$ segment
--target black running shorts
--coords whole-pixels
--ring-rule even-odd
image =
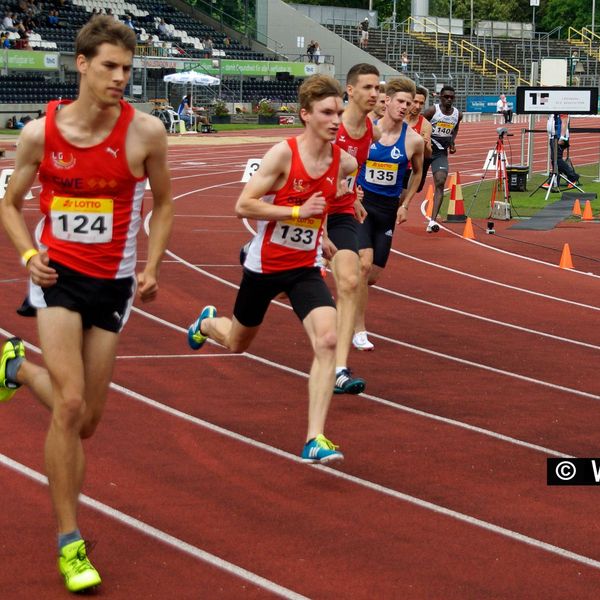
[[[257,273],[244,268],[242,279],[235,304],[233,313],[237,320],[245,327],[255,327],[261,324],[271,301],[280,293],[286,293],[290,300],[293,310],[302,322],[313,309],[323,306],[330,306],[335,308],[335,303],[322,275],[320,268],[301,268],[268,274]]]
[[[365,190],[363,204],[368,213],[367,217],[359,228],[359,249],[373,249],[373,264],[383,269],[387,262],[391,248],[394,230],[395,230],[397,213],[399,206],[399,200],[375,194]]]
[[[431,170],[433,175],[438,171],[444,171],[448,173],[449,166],[448,159],[448,151],[446,150],[442,151],[434,149],[431,159]]]
[[[56,284],[46,288],[30,283],[30,301],[33,306],[38,309],[49,307],[62,307],[80,314],[82,319],[82,324],[84,329],[95,327],[116,333],[121,331],[129,317],[136,290],[136,282],[134,277],[115,279],[94,278],[73,270],[51,260],[48,265],[57,271],[58,277]]]
[[[327,218],[327,233],[329,238],[334,244],[338,250],[350,250],[358,254],[358,229],[359,223],[353,215],[347,214],[329,214]]]

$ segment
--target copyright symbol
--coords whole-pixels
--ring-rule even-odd
[[[576,474],[576,467],[572,462],[568,461],[562,461],[556,466],[555,471],[556,476],[560,479],[564,481],[568,481],[574,478]]]

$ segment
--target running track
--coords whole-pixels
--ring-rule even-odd
[[[95,437],[87,443],[88,470],[80,518],[85,537],[98,541],[92,555],[105,581],[96,596],[108,598],[343,598],[370,599],[597,598],[600,587],[600,544],[597,532],[597,489],[546,487],[546,456],[598,456],[600,315],[597,223],[572,224],[547,232],[503,232],[505,224],[497,223],[498,236],[477,235],[478,242],[464,241],[459,227],[428,236],[417,203],[412,203],[410,220],[397,230],[389,265],[370,299],[368,325],[376,351],[351,354],[351,367],[369,381],[365,395],[334,397],[327,432],[341,446],[347,458],[339,468],[309,467],[298,460],[306,422],[306,377],[311,355],[301,327],[286,304],[273,305],[251,352],[237,357],[212,344],[199,353],[189,352],[183,331],[204,304],[215,303],[223,314],[230,314],[240,274],[238,251],[251,234],[231,213],[247,158],[261,156],[273,141],[250,138],[248,144],[171,147],[169,154],[176,200],[175,232],[162,270],[159,300],[137,306],[123,335],[106,415]],[[48,418],[25,389],[0,411],[1,550],[0,595],[4,598],[66,599],[55,567],[53,521],[43,474],[43,441]],[[0,333],[25,337],[33,360],[38,360],[35,320],[18,317],[14,311],[24,296],[25,278],[13,251],[2,236],[0,314]],[[463,124],[452,165],[460,170],[464,183],[477,180],[488,148],[494,145],[495,125]],[[597,161],[597,135],[576,145],[575,164]],[[577,272],[556,268],[563,242],[571,244]],[[25,210],[31,225],[36,221],[35,200]],[[535,163],[543,169],[545,143]]]

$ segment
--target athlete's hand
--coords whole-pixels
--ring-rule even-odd
[[[319,191],[310,196],[300,207],[300,218],[306,218],[324,214],[327,204],[327,202],[321,191]]]
[[[405,206],[400,205],[397,212],[396,223],[397,225],[407,221],[408,215],[408,210]]]
[[[453,144],[449,146],[449,153],[451,154],[455,154],[456,152],[456,148],[454,144]]]
[[[328,261],[332,259],[334,255],[337,251],[337,248],[333,242],[327,237],[323,235],[322,246],[322,250],[324,258]]]
[[[58,275],[55,269],[49,266],[49,258],[47,252],[41,252],[33,256],[27,263],[27,268],[33,283],[42,287],[49,287],[55,284],[58,278]]]
[[[349,193],[350,191],[348,184],[348,182],[345,178],[343,179],[338,180],[337,191],[336,197],[341,197]]]
[[[153,300],[156,298],[158,291],[158,284],[156,277],[145,272],[142,272],[137,274],[137,282],[138,286],[137,293],[142,302],[148,302]]]
[[[357,199],[354,204],[355,218],[359,223],[363,223],[366,218],[368,214],[361,201]]]

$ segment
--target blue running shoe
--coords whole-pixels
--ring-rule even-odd
[[[197,350],[201,348],[209,337],[204,335],[201,333],[201,324],[204,319],[216,317],[217,311],[215,307],[210,305],[204,307],[198,318],[188,329],[188,344],[192,349]]]
[[[25,350],[24,345],[21,339],[16,337],[8,339],[2,347],[0,355],[0,402],[6,402],[10,400],[20,386],[21,385],[6,378],[6,371],[7,363],[14,358],[25,356]]]
[[[350,369],[345,368],[336,373],[336,377],[334,389],[334,394],[360,394],[365,390],[366,384],[362,378],[353,377]]]
[[[306,462],[323,464],[336,461],[340,461],[344,459],[344,455],[336,449],[340,446],[335,445],[323,435],[319,434],[318,436],[305,444],[301,456],[302,460]]]

